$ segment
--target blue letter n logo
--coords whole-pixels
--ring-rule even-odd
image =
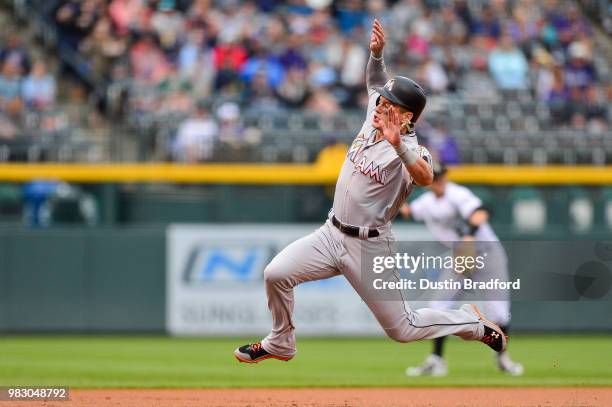
[[[259,256],[258,249],[239,250],[237,254],[235,249],[230,252],[215,249],[211,249],[207,254],[203,263],[200,276],[201,280],[207,281],[216,280],[240,280],[238,281],[252,280],[258,271],[255,268]]]

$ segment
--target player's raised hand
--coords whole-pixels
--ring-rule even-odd
[[[372,27],[372,31],[370,43],[370,49],[373,55],[378,58],[382,55],[383,49],[385,45],[385,36],[384,31],[380,22],[376,19],[375,19]]]

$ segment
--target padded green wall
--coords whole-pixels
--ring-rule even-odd
[[[39,332],[44,331],[73,332],[163,332],[165,328],[165,279],[166,253],[164,228],[111,228],[89,229],[85,228],[38,230],[0,227],[0,332]],[[611,303],[599,301],[576,302],[518,302],[513,304],[513,330],[534,331],[612,331]]]
[[[163,229],[69,229],[29,230],[3,227],[0,231],[0,331],[113,331],[118,330],[141,331],[156,331],[165,329],[165,237]]]

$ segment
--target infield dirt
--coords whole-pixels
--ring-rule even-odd
[[[318,407],[327,406],[359,407],[372,406],[390,407],[399,406],[434,406],[438,407],[463,406],[491,407],[496,406],[577,406],[581,407],[602,406],[612,406],[612,388],[580,388],[379,388],[287,389],[163,389],[156,390],[130,389],[75,390],[70,393],[70,402],[18,402],[19,407],[171,407],[200,407],[221,406],[225,407],[298,406]]]

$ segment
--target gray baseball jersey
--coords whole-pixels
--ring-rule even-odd
[[[380,95],[370,88],[368,108],[366,118],[357,136],[350,147],[337,181],[333,207],[333,213],[343,223],[356,226],[373,227],[379,227],[388,223],[396,216],[399,209],[413,188],[413,181],[394,148],[384,139],[375,142],[377,131],[372,125],[377,100]],[[425,148],[418,145],[417,138],[414,132],[402,136],[402,141],[419,152],[419,154],[431,164],[431,156]]]

